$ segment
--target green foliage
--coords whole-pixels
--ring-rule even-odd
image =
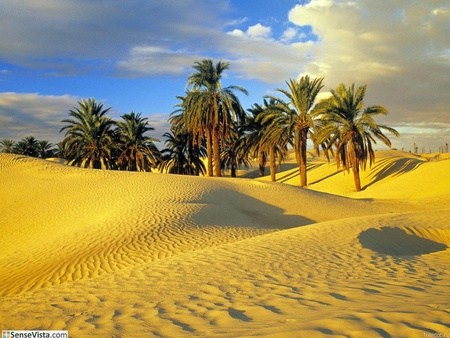
[[[300,186],[307,186],[306,160],[307,140],[309,132],[315,129],[315,123],[312,112],[313,105],[318,94],[323,87],[322,83],[323,78],[310,79],[308,75],[302,77],[297,81],[293,79],[286,81],[289,90],[281,89],[276,89],[287,98],[287,102],[277,97],[269,97],[277,102],[277,105],[284,113],[282,120],[284,124],[289,124],[285,129],[293,133],[293,144],[299,166],[300,180]]]
[[[158,141],[157,139],[151,138],[145,135],[148,131],[154,130],[154,128],[148,126],[148,119],[141,117],[140,113],[131,112],[131,113],[120,116],[124,120],[116,122],[118,129],[118,138],[117,147],[120,153],[117,161],[117,165],[120,170],[139,171],[151,171],[151,168],[155,167],[160,156],[159,150],[157,148],[154,143]]]
[[[355,91],[354,83],[347,88],[344,84],[340,84],[337,89],[331,91],[332,97],[321,101],[315,111],[315,115],[319,118],[321,127],[317,132],[315,139],[316,144],[327,143],[327,150],[336,145],[336,154],[345,170],[353,169],[355,181],[356,190],[360,192],[361,188],[359,174],[360,169],[364,170],[368,162],[371,166],[375,159],[375,155],[373,147],[377,139],[390,147],[391,143],[389,139],[383,132],[383,130],[387,131],[399,137],[399,133],[394,129],[385,125],[380,125],[375,122],[374,117],[378,115],[387,115],[388,111],[385,107],[378,105],[371,106],[363,109],[364,97],[366,92],[367,86],[361,86]]]
[[[0,148],[2,153],[13,153],[15,148],[15,143],[13,140],[7,139],[2,139],[4,140],[0,141]]]
[[[221,172],[220,155],[221,151],[220,146],[229,135],[231,129],[236,121],[242,123],[245,118],[245,113],[234,91],[239,91],[245,94],[248,94],[244,87],[236,86],[230,86],[223,88],[221,83],[222,73],[229,68],[229,63],[220,61],[214,66],[212,59],[203,59],[205,60],[195,62],[193,68],[197,71],[189,76],[186,87],[191,87],[184,100],[183,107],[185,111],[184,118],[188,129],[192,132],[199,130],[204,130],[207,144],[208,166],[208,175],[212,177],[212,165],[214,162],[214,172],[215,176],[221,176]]]
[[[103,168],[108,169],[115,169],[117,166],[113,159],[114,141],[116,136],[114,129],[115,122],[105,115],[111,108],[104,109],[102,103],[97,103],[95,99],[89,99],[78,102],[79,107],[69,111],[69,116],[73,119],[66,119],[61,122],[68,124],[61,129],[60,132],[66,130],[65,137],[62,143],[67,149],[67,158],[68,162],[74,165],[99,169]]]

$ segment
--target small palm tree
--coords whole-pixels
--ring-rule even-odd
[[[291,119],[291,123],[294,123],[295,130],[294,141],[294,148],[299,166],[300,180],[300,186],[307,186],[307,174],[306,169],[307,155],[306,157],[308,135],[314,127],[314,121],[311,112],[317,95],[323,87],[322,82],[324,78],[317,78],[312,81],[308,75],[301,77],[298,81],[291,79],[286,82],[289,90],[281,89],[276,90],[280,92],[289,100],[287,102],[275,97],[271,97],[284,107],[286,114],[290,115],[294,114]]]
[[[15,142],[13,140],[7,139],[3,139],[0,143],[1,152],[6,153],[13,153],[14,151],[15,146]]]
[[[78,102],[79,107],[69,111],[69,116],[73,119],[65,119],[61,122],[68,124],[61,129],[60,132],[66,130],[65,137],[62,143],[62,148],[66,150],[67,161],[73,165],[88,167],[96,169],[106,168],[107,169],[112,169],[116,168],[112,152],[114,148],[115,133],[113,129],[115,122],[105,115],[111,108],[104,109],[102,103],[97,103],[95,99],[89,99]]]
[[[120,154],[117,161],[118,169],[133,171],[151,171],[151,168],[156,166],[156,163],[159,157],[159,151],[153,142],[159,142],[157,139],[149,137],[145,135],[148,131],[154,130],[154,128],[148,126],[148,119],[141,117],[140,113],[131,112],[131,113],[122,115],[121,117],[124,121],[117,121]]]
[[[363,102],[367,86],[361,86],[355,91],[354,84],[347,88],[344,84],[340,84],[337,89],[331,91],[332,96],[320,103],[316,113],[320,114],[323,122],[323,126],[316,138],[316,142],[320,143],[326,140],[330,147],[337,142],[337,154],[344,168],[348,171],[352,168],[354,177],[356,191],[361,191],[360,174],[360,169],[365,169],[368,161],[370,166],[376,160],[372,144],[376,144],[376,139],[381,140],[385,144],[390,147],[391,143],[388,137],[384,134],[382,130],[387,131],[399,137],[399,133],[394,129],[385,125],[378,125],[373,118],[378,115],[385,115],[389,113],[385,107],[378,105],[368,107],[363,110]]]
[[[252,153],[258,160],[259,172],[259,176],[262,177],[265,175],[265,169],[267,161],[267,153],[263,145],[262,140],[265,130],[265,126],[261,122],[261,118],[259,118],[264,112],[264,107],[268,104],[265,99],[263,106],[256,103],[252,105],[252,107],[247,110],[251,115],[247,117],[246,121],[245,130],[244,140],[247,151]]]
[[[246,129],[235,126],[230,130],[229,136],[224,141],[224,146],[221,153],[221,159],[222,169],[229,170],[231,171],[231,177],[237,177],[237,170],[242,166],[249,167],[250,165],[249,153],[246,149],[245,144],[245,139],[243,138],[244,130]]]
[[[35,137],[31,136],[29,136],[21,140],[16,144],[14,152],[23,155],[34,157],[38,157],[38,141]]]
[[[171,124],[171,132],[174,134],[166,134],[173,140],[170,144],[174,145],[176,143],[174,138],[184,140],[185,146],[183,150],[186,154],[189,167],[194,168],[193,175],[198,176],[205,173],[204,172],[205,167],[202,159],[206,155],[204,147],[205,134],[205,130],[201,127],[202,123],[198,121],[194,122],[188,120],[188,112],[190,108],[187,103],[188,92],[186,96],[177,96],[181,103],[176,104],[177,109],[170,114],[169,121]],[[209,172],[212,176],[212,163],[208,163]],[[168,148],[167,151],[171,152]]]
[[[172,131],[163,135],[166,139],[165,143],[167,147],[161,151],[161,158],[158,164],[158,167],[161,171],[173,174],[190,175],[195,175],[204,174],[206,171],[204,164],[200,159],[198,155],[203,156],[205,155],[205,150],[203,146],[194,146],[192,142],[192,134],[191,134],[185,130]]]
[[[56,152],[54,145],[47,140],[42,140],[37,142],[37,150],[40,158],[45,159],[54,156]]]
[[[297,115],[294,110],[286,110],[286,106],[278,104],[276,100],[272,99],[268,102],[264,99],[264,112],[257,117],[256,121],[262,124],[263,128],[263,134],[260,140],[261,146],[265,151],[269,153],[269,158],[271,178],[272,182],[276,180],[276,161],[278,157],[280,165],[287,157],[288,151],[288,145],[293,145],[293,137],[295,133],[295,120],[297,119]]]

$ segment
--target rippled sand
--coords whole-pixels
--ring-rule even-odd
[[[0,153],[0,230],[0,329],[65,329],[73,337],[99,336],[228,337],[245,336],[300,337],[342,336],[423,337],[424,333],[450,333],[449,277],[450,249],[450,160],[434,159],[429,161],[418,156],[392,151],[377,154],[377,163],[362,176],[364,192],[354,193],[352,175],[336,171],[336,167],[319,158],[310,158],[309,189],[297,189],[296,169],[288,166],[277,175],[277,180],[286,184],[268,182],[264,179],[243,179],[191,177],[150,173],[134,173],[80,169],[42,160]]]

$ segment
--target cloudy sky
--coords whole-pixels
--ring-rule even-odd
[[[402,134],[399,139],[393,139],[393,146],[410,150],[413,143],[436,152],[440,146],[450,142],[450,6],[447,0],[347,0],[263,0],[253,1],[231,0],[154,0],[39,0],[0,0],[0,139],[20,140],[28,135],[58,143],[64,136],[58,132],[69,111],[83,98],[95,98],[111,109],[113,119],[131,111],[142,112],[156,129],[152,136],[158,137],[168,129],[167,118],[177,102],[176,95],[185,95],[185,84],[194,62],[206,58],[230,61],[230,70],[224,75],[223,85],[243,85],[249,92],[249,97],[239,96],[246,109],[266,95],[275,93],[275,88],[283,88],[287,79],[307,74],[313,77],[325,77],[322,98],[340,83],[360,85],[368,84],[365,105],[379,104],[387,107],[391,114],[378,121],[398,129]]]

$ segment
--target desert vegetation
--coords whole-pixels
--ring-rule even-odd
[[[383,131],[399,136],[396,130],[385,125],[378,125],[373,118],[378,115],[386,115],[389,111],[383,106],[373,106],[362,109],[367,86],[362,86],[355,90],[354,84],[348,87],[341,83],[329,98],[316,103],[316,98],[323,86],[324,78],[311,78],[307,75],[297,79],[286,80],[286,88],[276,88],[283,98],[272,96],[264,97],[262,104],[255,103],[246,111],[241,104],[238,95],[248,95],[247,89],[237,85],[222,86],[222,78],[230,63],[221,61],[215,64],[210,58],[193,63],[194,72],[188,77],[185,95],[176,97],[179,101],[169,119],[171,126],[170,131],[164,134],[166,147],[161,150],[154,143],[160,141],[148,136],[148,132],[154,130],[140,113],[132,112],[122,115],[120,121],[115,121],[108,116],[111,107],[105,107],[93,98],[83,99],[69,113],[60,132],[64,134],[64,138],[57,146],[45,141],[39,141],[30,136],[16,143],[11,140],[3,140],[0,144],[2,151],[44,158],[57,156],[65,159],[68,164],[89,168],[134,171],[151,171],[155,169],[168,173],[188,175],[203,175],[220,177],[223,170],[230,170],[232,178],[240,167],[248,167],[251,159],[258,159],[260,176],[265,175],[266,163],[270,163],[271,179],[275,181],[276,163],[281,164],[287,157],[288,150],[292,148],[297,160],[301,187],[307,186],[307,140],[311,140],[317,150],[323,149],[327,155],[335,155],[338,167],[342,165],[345,170],[353,170],[356,190],[360,191],[359,172],[372,164],[375,158],[373,147],[377,139],[391,147],[391,142]]]

